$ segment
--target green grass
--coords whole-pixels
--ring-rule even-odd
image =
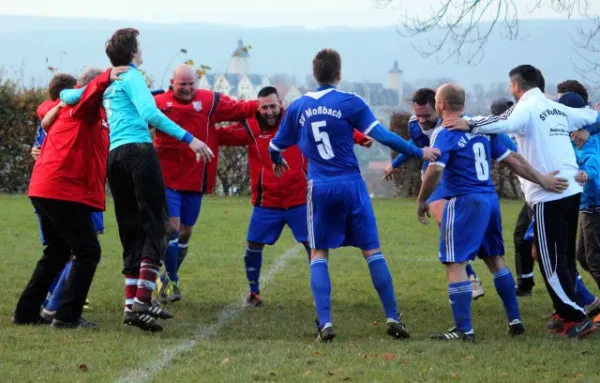
[[[30,204],[25,197],[0,196],[0,260],[2,267],[0,313],[0,382],[109,382],[128,377],[142,381],[139,374],[130,370],[158,361],[160,368],[145,381],[156,382],[246,382],[250,381],[309,382],[592,382],[598,381],[596,335],[582,341],[565,341],[544,333],[543,326],[552,306],[539,278],[532,297],[520,301],[527,334],[513,340],[506,335],[506,321],[490,275],[479,261],[474,264],[486,287],[486,296],[473,304],[474,325],[479,339],[477,344],[437,343],[427,339],[429,334],[452,327],[444,270],[437,260],[437,228],[433,225],[425,227],[417,222],[414,200],[374,200],[383,249],[393,276],[399,304],[413,337],[407,341],[394,341],[386,336],[382,310],[370,280],[367,266],[356,249],[334,250],[330,260],[333,314],[338,336],[333,344],[314,344],[313,311],[306,255],[287,230],[278,243],[264,251],[263,274],[285,254],[292,257],[263,289],[264,307],[240,310],[239,301],[247,289],[242,259],[251,207],[248,199],[206,198],[186,262],[181,271],[184,300],[173,307],[177,318],[167,322],[164,333],[150,334],[122,326],[123,283],[120,245],[111,205],[106,216],[106,233],[101,237],[102,257],[90,294],[93,310],[86,317],[101,324],[101,331],[58,331],[45,327],[15,327],[9,322],[17,300],[41,251],[37,223]],[[513,270],[512,230],[521,202],[502,202],[508,263]],[[223,324],[222,312],[234,313],[232,320]],[[585,278],[589,287],[596,290],[590,279]]]

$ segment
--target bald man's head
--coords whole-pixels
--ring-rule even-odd
[[[194,97],[197,81],[197,76],[194,68],[189,65],[185,64],[180,64],[175,70],[173,76],[171,80],[171,85],[175,94],[176,98],[182,101],[186,102],[191,101]]]
[[[445,114],[455,114],[459,112],[463,113],[465,102],[465,93],[464,89],[456,84],[450,83],[446,83],[438,88],[435,96],[436,102],[436,111],[441,118]]]

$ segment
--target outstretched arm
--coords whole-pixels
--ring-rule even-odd
[[[218,141],[218,146],[244,146],[248,144],[248,131],[244,125],[247,122],[243,122],[238,124],[216,129]]]
[[[549,191],[557,193],[562,193],[568,186],[568,180],[564,178],[554,177],[560,172],[557,170],[545,175],[543,175],[538,172],[521,156],[517,153],[511,151],[506,157],[498,160],[506,165],[517,175],[529,181],[537,184]]]
[[[255,100],[248,101],[240,100],[235,100],[226,95],[214,91],[214,107],[211,118],[215,123],[231,121],[240,121],[255,115],[258,109],[258,102]]]
[[[176,124],[163,114],[156,106],[155,100],[148,88],[145,80],[142,74],[138,70],[133,70],[128,74],[128,78],[124,83],[124,89],[127,94],[139,113],[140,117],[150,125],[175,138],[189,144],[191,143],[194,137],[188,132]]]

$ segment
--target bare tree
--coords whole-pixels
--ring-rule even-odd
[[[439,0],[439,4],[431,7],[431,12],[424,17],[413,15],[406,11],[400,17],[399,33],[404,36],[413,37],[427,34],[433,31],[442,31],[442,37],[437,41],[427,41],[426,45],[412,45],[424,57],[429,57],[442,51],[447,50],[441,61],[446,61],[451,58],[474,65],[478,64],[483,57],[485,45],[494,30],[500,29],[505,38],[513,40],[519,38],[519,17],[517,7],[517,2],[528,2],[527,9],[529,14],[533,14],[543,7],[548,7],[557,13],[565,15],[569,18],[575,15],[596,21],[596,28],[582,28],[577,46],[585,51],[595,53],[600,51],[599,41],[600,33],[600,19],[590,11],[593,0]],[[377,6],[399,8],[402,4],[402,0],[373,0]],[[596,72],[600,71],[600,64],[593,60],[584,57]],[[488,18],[492,20],[485,22],[481,21]]]

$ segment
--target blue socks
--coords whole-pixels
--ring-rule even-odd
[[[471,317],[472,286],[470,281],[462,281],[464,282],[449,283],[448,288],[448,294],[456,327],[458,331],[469,332],[473,330],[472,326]],[[513,286],[513,292],[514,290],[514,284]]]
[[[179,250],[178,248],[177,267],[177,271],[178,271],[187,255],[189,246],[189,242],[185,242],[185,243],[181,242],[181,238],[178,244]],[[189,241],[189,239],[186,240]]]
[[[576,302],[579,306],[583,307],[589,305],[594,302],[596,298],[585,286],[580,275],[577,275],[576,287],[577,297]]]
[[[511,271],[506,267],[493,274],[494,285],[498,294],[503,302],[509,323],[516,319],[520,320],[521,318],[513,277]]]
[[[366,259],[373,284],[378,293],[384,308],[386,317],[389,320],[399,321],[398,310],[391,274],[384,257],[382,253],[376,253]]]
[[[331,283],[328,268],[328,261],[325,259],[313,259],[310,264],[310,271],[311,287],[313,294],[320,328],[331,324],[331,306],[330,302],[331,290]]]
[[[244,259],[246,270],[246,275],[248,280],[251,293],[260,294],[259,280],[260,276],[260,272],[262,264],[262,249],[256,248],[246,247],[246,250]]]
[[[54,289],[51,297],[49,301],[45,307],[45,310],[50,311],[57,311],[59,304],[62,294],[63,287],[67,279],[71,269],[72,261],[68,261],[66,264]]]
[[[466,267],[466,272],[468,277],[474,276],[472,277],[477,278],[477,276],[470,262],[467,262]]]
[[[170,235],[169,242],[165,257],[164,263],[165,271],[170,280],[174,282],[178,282],[179,280],[177,272],[179,250],[178,241],[178,233],[175,232]]]

